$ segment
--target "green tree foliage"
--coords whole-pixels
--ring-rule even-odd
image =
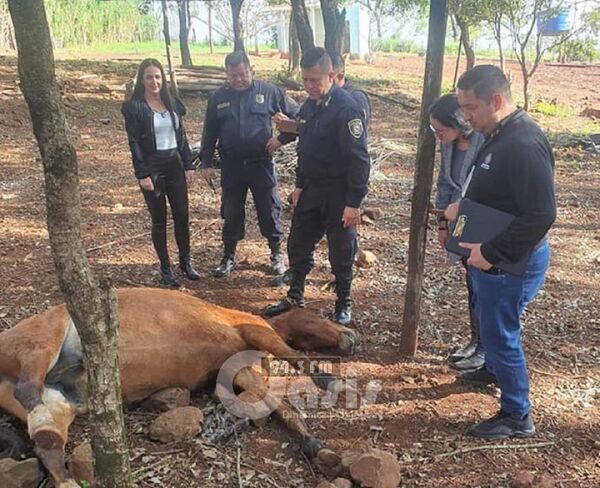
[[[55,46],[84,46],[100,42],[137,42],[154,39],[160,25],[160,20],[159,16],[144,8],[144,3],[137,0],[104,1],[100,0],[46,0],[46,8]]]

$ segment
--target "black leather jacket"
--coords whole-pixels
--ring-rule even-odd
[[[144,99],[132,98],[123,103],[121,111],[124,117],[128,140],[132,155],[132,159],[136,178],[142,179],[150,176],[150,171],[145,159],[156,152],[156,143],[154,131],[153,112]],[[184,170],[194,170],[192,154],[189,147],[182,119],[186,112],[186,108],[179,99],[171,99],[173,110],[178,116],[179,122],[176,132],[177,148],[181,158]]]

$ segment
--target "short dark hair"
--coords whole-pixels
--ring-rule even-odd
[[[326,73],[332,70],[332,61],[329,55],[325,49],[321,47],[315,47],[306,51],[302,56],[300,65],[302,69],[309,69],[313,67],[318,65],[320,68],[322,73]]]
[[[463,112],[460,108],[456,94],[447,94],[438,98],[431,106],[429,112],[429,116],[437,120],[444,126],[460,130],[463,135],[467,137],[473,132],[473,130],[469,123],[465,120]]]
[[[502,93],[507,99],[512,100],[512,98],[509,81],[501,69],[492,65],[478,65],[469,70],[461,75],[457,84],[457,88],[461,90],[472,90],[477,98],[487,101],[489,101],[495,93]]]
[[[336,53],[328,52],[332,62],[332,68],[334,72],[339,73],[344,73],[345,71],[345,62],[343,57],[338,53]]]
[[[249,59],[247,55],[244,51],[234,51],[226,56],[225,60],[225,64],[226,68],[229,68],[237,66],[244,63],[247,67],[250,67],[250,63]]]

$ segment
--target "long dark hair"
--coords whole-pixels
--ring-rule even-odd
[[[145,58],[140,64],[138,68],[134,87],[133,91],[132,98],[142,101],[144,100],[145,88],[143,82],[144,73],[147,68],[153,66],[160,70],[162,80],[159,94],[161,99],[161,100],[169,112],[174,130],[176,130],[175,116],[173,112],[173,104],[167,85],[167,81],[162,64],[156,58]]]
[[[470,137],[473,132],[473,130],[469,123],[465,120],[464,115],[458,103],[456,94],[447,94],[438,98],[431,106],[429,112],[429,116],[439,121],[442,125],[460,130],[461,134],[465,137]]]

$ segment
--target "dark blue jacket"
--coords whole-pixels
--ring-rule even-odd
[[[212,167],[215,147],[218,147],[222,159],[227,162],[246,161],[253,161],[271,158],[266,149],[267,142],[273,136],[271,116],[278,112],[282,112],[291,118],[296,118],[298,107],[295,102],[285,95],[281,89],[263,81],[254,80],[249,89],[242,91],[236,91],[227,86],[220,87],[210,96],[207,107],[203,132],[200,156],[202,162],[201,167]],[[282,143],[288,142],[280,138]]]
[[[366,126],[368,128],[371,116],[371,105],[368,97],[366,93],[362,90],[355,88],[347,79],[344,84],[342,88],[350,93],[359,106],[363,112],[365,120]]]
[[[150,176],[150,171],[146,163],[146,158],[156,152],[156,143],[154,131],[154,118],[152,109],[143,98],[131,98],[123,103],[121,110],[125,120],[125,124],[136,178],[141,179]],[[173,98],[171,102],[173,110],[177,115],[179,120],[176,129],[177,146],[184,170],[194,170],[191,153],[182,121],[183,117],[186,113],[186,108],[180,100]]]
[[[298,115],[298,162],[296,186],[301,188],[312,180],[317,184],[321,185],[330,181],[334,184],[342,180],[345,186],[347,206],[358,208],[368,191],[368,182],[371,162],[367,146],[367,140],[362,110],[350,94],[334,84],[328,94],[317,104],[315,100],[309,99],[303,104]]]

